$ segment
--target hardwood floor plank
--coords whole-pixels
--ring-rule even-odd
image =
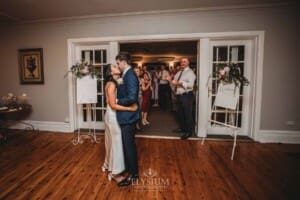
[[[77,185],[79,183],[75,182],[71,183],[73,184],[67,185],[66,183],[70,178],[74,176],[73,174],[77,172],[80,168],[80,165],[84,162],[85,162],[88,157],[84,155],[89,155],[90,152],[93,151],[93,148],[86,146],[83,148],[79,146],[75,146],[75,148],[71,143],[70,148],[70,154],[67,153],[63,155],[64,160],[63,158],[64,163],[61,164],[62,168],[57,171],[58,170],[54,170],[52,173],[53,177],[51,177],[47,185],[43,190],[41,189],[37,197],[35,194],[35,197],[42,199],[50,198],[51,199],[55,199],[54,196],[62,190],[64,190],[70,187],[71,188]]]
[[[54,152],[61,151],[62,148],[57,144],[63,141],[58,141],[54,143],[57,138],[52,136],[52,139],[47,136],[49,135],[45,135],[45,138],[47,138],[47,141],[42,140],[42,137],[39,143],[38,141],[36,144],[32,143],[32,148],[26,148],[27,143],[25,143],[25,146],[23,150],[21,146],[16,148],[14,156],[10,155],[10,158],[4,161],[5,165],[9,166],[11,167],[9,172],[5,173],[7,169],[7,167],[1,168],[1,177],[0,182],[4,182],[6,186],[6,188],[10,186],[10,184],[14,184],[15,180],[20,179],[20,177],[22,177],[30,175],[37,166],[37,164],[43,161],[44,161],[45,157],[48,157],[54,153]],[[19,157],[20,152],[23,152],[21,151],[26,151],[28,155],[26,156]],[[44,144],[48,142],[53,145],[47,145],[47,149]],[[70,142],[66,140],[65,140],[65,142]]]
[[[34,188],[33,186],[39,185],[43,180],[51,171],[55,173],[57,169],[61,169],[61,164],[63,164],[64,160],[57,160],[57,157],[61,157],[63,159],[64,157],[65,156],[61,156],[63,151],[65,151],[67,147],[73,145],[69,142],[68,142],[66,147],[63,146],[56,151],[49,155],[45,158],[43,160],[35,162],[35,164],[30,166],[28,173],[22,175],[21,179],[18,180],[17,184],[12,185],[6,189],[7,197],[12,194],[13,195],[18,194],[20,190],[23,195]],[[38,152],[35,154],[37,155],[40,153]],[[23,169],[21,169],[17,171],[21,171]],[[71,152],[70,155],[71,157]]]
[[[239,142],[235,159],[231,162],[230,157],[232,142],[208,141],[203,145],[197,140],[176,140],[137,138],[137,142],[139,161],[140,179],[131,186],[120,188],[114,181],[110,182],[107,178],[107,173],[103,173],[100,168],[104,160],[104,136],[99,136],[100,144],[93,144],[87,141],[83,144],[75,146],[71,143],[73,134],[46,133],[28,134],[12,133],[9,137],[8,143],[0,146],[0,199],[55,199],[156,199],[244,199],[299,199],[300,195],[298,188],[300,183],[300,145],[261,144],[253,142]]]

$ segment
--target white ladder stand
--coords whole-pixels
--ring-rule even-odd
[[[88,130],[89,130],[88,134],[83,135],[82,133],[81,135],[79,124],[79,120],[77,117],[77,127],[78,127],[77,131],[74,131],[74,137],[72,141],[73,145],[81,144],[83,143],[82,136],[89,136],[91,140],[92,143],[99,143],[96,136],[96,104],[86,104],[87,106],[87,115],[89,115],[92,111],[93,117],[93,132],[91,132],[91,126],[92,120],[89,120],[88,122],[89,126]],[[77,108],[79,107],[78,105]]]
[[[84,142],[83,141],[80,136],[89,136],[91,140],[92,143],[99,143],[99,141],[97,141],[96,134],[96,114],[97,92],[97,79],[89,76],[85,76],[85,77],[76,80],[76,92],[77,112],[78,115],[79,111],[79,110],[83,104],[86,104],[86,113],[88,122],[88,127],[89,131],[88,134],[82,135],[80,132],[80,124],[78,116],[76,122],[77,124],[77,131],[74,131],[74,137],[72,141],[73,145],[81,144]],[[93,115],[93,133],[91,133],[91,125],[92,119],[90,119],[92,113]]]
[[[233,120],[229,120],[231,121],[229,122],[233,124],[226,124],[226,123],[215,120],[208,119],[208,123],[213,123],[229,128],[231,131],[231,136],[233,136],[233,143],[231,155],[231,160],[235,159],[234,158],[235,150],[237,142],[238,128],[238,105],[236,101],[235,104],[235,109],[231,109],[234,107],[228,107],[225,105],[216,105],[216,101],[219,96],[217,94],[216,97],[211,111],[212,111],[216,111],[217,110],[216,107],[222,107],[226,109],[229,109],[232,113],[229,114],[235,113],[236,117],[232,116],[233,119],[235,119],[235,125],[234,125]],[[203,137],[202,140],[201,144],[203,145],[205,141],[206,137]],[[210,76],[207,82],[207,88],[211,78]],[[240,86],[236,86],[235,90],[239,90]],[[223,100],[218,98],[219,102]],[[219,88],[221,87],[218,87],[218,91],[219,93]],[[212,112],[210,114],[210,118],[212,114]],[[209,89],[209,93],[210,95],[210,91]]]

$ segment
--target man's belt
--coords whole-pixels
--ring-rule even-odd
[[[177,96],[181,96],[193,94],[193,91],[187,91],[189,92],[185,92],[181,94],[177,94]]]

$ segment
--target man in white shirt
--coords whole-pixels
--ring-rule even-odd
[[[180,132],[184,133],[181,137],[182,141],[192,136],[194,127],[193,118],[194,120],[193,113],[194,96],[193,91],[194,85],[196,78],[196,76],[192,69],[189,66],[190,62],[188,58],[182,58],[180,63],[181,65],[181,70],[177,72],[173,80],[169,76],[167,79],[174,89],[173,90],[177,97],[178,108],[178,112],[177,112],[180,125],[180,128],[179,128],[173,131],[176,132]]]
[[[163,110],[167,110],[168,103],[170,102],[170,88],[168,80],[166,78],[170,76],[170,75],[169,71],[166,70],[166,66],[165,65],[161,65],[161,70],[158,75],[159,83],[159,104],[161,109]]]

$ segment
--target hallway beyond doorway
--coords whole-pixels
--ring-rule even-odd
[[[142,127],[143,131],[137,131],[138,136],[139,135],[156,136],[161,136],[178,137],[178,138],[183,134],[181,133],[174,133],[171,131],[179,127],[176,118],[176,113],[168,110],[169,111],[164,111],[157,107],[152,107],[150,113],[149,117],[150,125],[144,126]]]

